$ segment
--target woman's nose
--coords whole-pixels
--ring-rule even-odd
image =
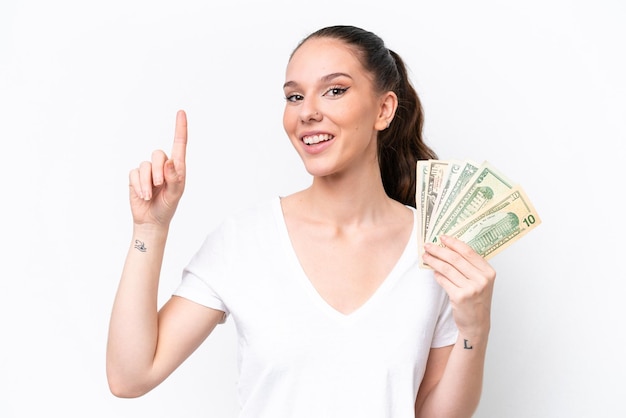
[[[305,122],[320,121],[322,116],[315,103],[312,101],[307,102],[305,101],[302,105],[300,115],[301,121],[307,123]]]

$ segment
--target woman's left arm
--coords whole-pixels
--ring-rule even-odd
[[[496,273],[489,263],[469,246],[456,238],[441,236],[444,247],[433,244],[425,244],[424,262],[434,269],[436,280],[448,294],[459,333],[446,361],[439,359],[432,365],[430,358],[427,368],[431,382],[426,393],[418,393],[416,404],[416,417],[470,418],[477,408],[481,396],[486,352],[490,326],[491,301]]]

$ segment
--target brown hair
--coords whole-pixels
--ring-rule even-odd
[[[398,96],[398,107],[390,127],[378,134],[378,157],[383,184],[386,192],[390,197],[407,205],[416,207],[416,170],[417,160],[438,158],[436,154],[423,140],[422,133],[424,118],[422,106],[416,91],[409,79],[406,65],[399,55],[386,47],[383,40],[376,34],[354,26],[339,25],[322,28],[309,35],[301,41],[294,51],[307,40],[313,38],[331,38],[339,40],[355,48],[364,68],[373,75],[375,87],[379,92],[392,91]]]

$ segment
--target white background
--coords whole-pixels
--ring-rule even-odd
[[[234,332],[231,321],[217,329],[205,344],[161,386],[140,399],[122,400],[109,394],[104,371],[108,317],[131,232],[126,173],[158,147],[170,151],[176,109],[187,109],[189,121],[188,186],[171,229],[161,285],[163,302],[179,282],[181,271],[206,234],[231,210],[273,195],[292,193],[310,182],[282,130],[282,84],[288,55],[303,36],[327,24],[354,24],[376,32],[407,61],[426,110],[426,139],[442,157],[487,160],[525,188],[544,223],[492,260],[498,272],[483,397],[476,418],[626,417],[624,267],[624,179],[626,91],[626,5],[622,0],[501,2],[497,1],[277,1],[17,1],[4,0],[0,6],[0,240],[0,416],[8,418],[48,415],[71,417],[234,417],[237,409]]]

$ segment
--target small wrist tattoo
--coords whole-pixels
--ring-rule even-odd
[[[147,249],[142,241],[138,240],[135,240],[135,243],[134,248],[140,251],[141,252],[146,252],[147,250]]]
[[[469,350],[473,349],[473,346],[469,345],[468,344],[468,340],[466,339],[464,339],[464,349],[468,349]]]

